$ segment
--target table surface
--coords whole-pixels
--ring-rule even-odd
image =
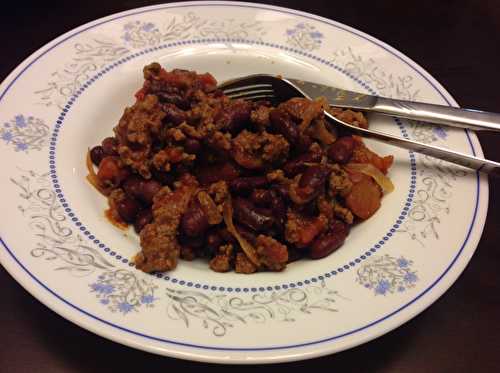
[[[500,323],[496,322],[500,314],[500,253],[498,249],[500,214],[494,207],[500,196],[500,179],[490,181],[490,206],[483,235],[475,255],[457,282],[431,307],[401,327],[369,343],[338,354],[312,360],[265,367],[264,369],[292,369],[330,367],[342,372],[428,372],[487,372],[500,370]],[[420,64],[444,85],[461,106],[500,112],[498,88],[500,84],[500,8],[496,0],[412,1],[390,0],[365,2],[314,0],[296,1],[264,1],[269,4],[285,6],[318,14],[360,29],[390,44]],[[230,366],[214,366],[162,357],[135,350],[106,340],[76,326],[51,311],[32,297],[0,267],[0,286],[4,300],[0,310],[0,329],[4,342],[0,350],[0,371],[11,372],[47,371],[52,372],[87,372],[116,371],[124,368],[143,370],[208,368],[230,370]],[[0,37],[12,46],[1,54],[0,79],[4,77],[32,52],[59,35],[88,21],[120,11],[157,3],[153,1],[110,0],[101,0],[30,3],[25,1],[0,15]],[[500,161],[500,134],[479,134],[480,140],[487,158]]]

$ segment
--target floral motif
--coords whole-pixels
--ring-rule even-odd
[[[450,214],[451,206],[451,198],[453,194],[454,185],[460,177],[464,177],[467,173],[465,170],[461,170],[446,162],[429,156],[419,155],[418,166],[419,181],[413,202],[413,204],[408,213],[408,217],[397,231],[408,234],[412,240],[417,241],[421,246],[425,246],[426,241],[432,238],[438,240],[440,237],[438,226],[441,223],[444,216]]]
[[[9,179],[19,188],[19,195],[24,202],[17,208],[29,219],[29,226],[34,232],[37,238],[36,246],[30,252],[31,256],[44,259],[51,262],[58,263],[54,270],[68,272],[72,275],[78,277],[86,276],[97,270],[102,270],[114,267],[98,251],[88,245],[80,235],[73,231],[69,222],[57,200],[55,194],[50,187],[49,173],[40,174],[33,171],[23,171],[21,177]]]
[[[190,12],[182,17],[172,17],[170,21],[160,28],[155,24],[151,22],[134,21],[126,23],[123,27],[123,32],[122,39],[133,48],[142,48],[148,46],[153,46],[163,42],[179,40],[207,38],[245,39],[260,40],[262,36],[266,33],[261,22],[241,22],[234,19],[209,20],[198,16],[194,12]]]
[[[425,246],[425,242],[430,238],[439,239],[439,233],[438,226],[444,216],[450,213],[450,201],[455,180],[466,175],[465,171],[457,170],[454,166],[450,166],[444,161],[424,155],[418,155],[418,165],[419,181],[411,209],[408,213],[408,217],[397,231],[410,235],[411,239],[417,241],[420,245]],[[412,75],[398,76],[388,73],[378,66],[374,60],[355,53],[349,46],[346,50],[336,51],[333,61],[353,76],[364,81],[375,88],[378,94],[383,96],[406,100],[417,101],[419,90],[413,87],[413,79]],[[425,143],[430,143],[446,139],[449,131],[443,127],[418,121],[402,120],[411,139]]]
[[[257,41],[262,41],[262,36],[266,35],[266,31],[262,23],[258,21],[245,22],[241,22],[234,19],[225,19],[221,20],[203,20],[200,24],[196,26],[196,32],[192,34],[193,39],[207,38],[230,39],[241,39]]]
[[[445,141],[448,135],[448,130],[443,127],[437,125],[433,125],[420,121],[407,120],[403,121],[407,124],[408,131],[410,135],[414,140],[425,143],[430,143],[435,142],[441,140]]]
[[[365,262],[357,271],[357,276],[356,281],[364,287],[373,290],[375,295],[384,295],[397,292],[403,292],[410,288],[413,288],[418,280],[418,276],[416,275],[416,271],[412,270],[413,261],[403,257],[397,258],[392,257],[387,254],[379,257],[373,257]]]
[[[123,32],[122,39],[126,42],[124,43],[130,44],[133,48],[137,48],[144,47],[148,45],[155,45],[161,41],[162,36],[160,32],[156,26],[151,22],[134,21],[136,22],[127,22],[123,27],[124,34]]]
[[[28,150],[40,150],[48,144],[49,127],[45,124],[43,120],[32,116],[26,116],[19,114],[8,122],[4,123],[3,127],[0,127],[0,139],[4,141],[7,144],[14,146],[15,151],[21,151],[28,152]]]
[[[50,108],[54,106],[62,109],[70,97],[76,93],[82,86],[86,82],[102,68],[106,65],[117,60],[130,51],[127,48],[119,44],[109,41],[94,39],[84,43],[77,43],[73,46],[74,50],[69,62],[59,69],[51,73],[46,87],[34,92],[38,97],[39,103]]]
[[[69,98],[73,95],[93,76],[108,64],[116,61],[131,51],[129,47],[133,49],[156,45],[162,42],[191,39],[210,38],[245,39],[260,40],[266,32],[261,22],[242,22],[234,19],[212,20],[202,18],[190,11],[182,17],[174,17],[161,28],[152,22],[132,21],[124,24],[122,36],[119,42],[107,40],[103,37],[92,39],[84,43],[75,43],[71,60],[59,69],[51,73],[51,78],[45,87],[34,92],[39,97],[39,103],[48,107],[56,107],[63,109]]]
[[[271,320],[286,322],[294,322],[299,314],[311,314],[316,311],[338,312],[336,305],[338,299],[347,299],[340,296],[337,291],[332,290],[327,287],[324,280],[317,285],[312,285],[301,288],[294,288],[266,293],[255,294],[248,298],[227,294],[217,294],[212,296],[202,292],[187,290],[176,290],[167,288],[166,293],[170,301],[167,309],[169,317],[174,320],[181,320],[188,328],[193,320],[198,320],[205,329],[211,329],[213,335],[219,337],[226,335],[228,329],[234,327],[238,324],[246,324],[250,322],[261,323]]]
[[[317,30],[315,26],[308,23],[301,22],[297,24],[292,28],[286,29],[287,43],[295,47],[305,50],[311,51],[317,49],[321,46],[324,35]]]
[[[89,285],[91,293],[94,293],[100,304],[106,306],[112,312],[119,312],[125,315],[133,311],[137,312],[139,308],[143,307],[150,308],[154,307],[154,302],[158,299],[154,297],[155,290],[158,288],[150,279],[141,278],[134,272],[122,269],[106,271],[99,275],[96,281]]]
[[[398,230],[398,231],[409,235],[411,239],[424,246],[428,239],[440,239],[438,227],[444,216],[450,213],[451,205],[450,200],[453,194],[452,192],[455,184],[459,178],[466,175],[466,171],[458,169],[444,161],[425,155],[418,155],[418,168],[419,181],[413,202],[413,205],[408,213],[408,217]],[[418,121],[413,121],[407,120],[405,122],[409,134],[412,139],[425,143],[432,143],[441,140],[445,140],[448,135],[448,130],[442,127]]]
[[[374,59],[369,57],[367,58],[355,52],[350,46],[345,49],[336,51],[331,62],[334,63],[356,78],[361,80],[375,89],[378,94],[385,97],[396,98],[413,101],[416,101],[420,90],[413,87],[413,76],[409,75],[396,75],[391,72],[386,71],[378,65]]]

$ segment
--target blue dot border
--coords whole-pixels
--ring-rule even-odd
[[[81,233],[88,237],[97,247],[120,262],[134,268],[134,263],[118,254],[92,234],[74,213],[64,196],[56,171],[56,146],[61,127],[67,114],[80,96],[96,81],[109,72],[123,64],[133,59],[159,50],[194,44],[227,43],[235,43],[256,45],[274,48],[293,53],[319,62],[336,70],[345,75],[365,89],[371,94],[376,95],[376,91],[365,82],[357,78],[336,64],[307,52],[275,43],[234,38],[204,38],[206,39],[187,40],[169,43],[147,48],[124,57],[105,67],[83,84],[67,102],[56,120],[49,145],[49,171],[55,193],[65,212]],[[353,268],[383,248],[405,220],[411,208],[416,189],[416,158],[413,152],[409,150],[410,166],[410,188],[403,208],[396,221],[380,240],[362,254],[349,262],[323,274],[300,281],[265,287],[232,287],[216,286],[182,280],[172,277],[167,273],[155,273],[154,277],[186,287],[223,292],[258,292],[286,290],[304,286],[337,276]],[[407,131],[399,119],[394,118],[404,138],[409,138]]]

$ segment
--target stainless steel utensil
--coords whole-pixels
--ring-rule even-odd
[[[310,99],[321,96],[325,97],[332,106],[369,111],[374,111],[393,116],[442,124],[468,129],[481,130],[500,131],[500,114],[490,113],[444,106],[390,99],[353,92],[314,83],[264,74],[256,74],[230,80],[220,84],[218,88],[231,98],[243,98],[249,100],[269,100],[275,104],[282,102],[294,97],[305,97]],[[500,174],[500,163],[473,156],[447,149],[410,140],[381,132],[376,130],[360,128],[342,121],[325,111],[325,115],[332,121],[349,129],[358,135],[371,138],[420,153],[428,155],[482,172]]]

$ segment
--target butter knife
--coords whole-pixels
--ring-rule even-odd
[[[342,108],[350,108],[365,111],[370,111],[380,113],[386,115],[427,122],[475,130],[500,131],[500,114],[482,111],[432,104],[401,100],[365,94],[325,85],[289,78],[285,78],[298,87],[309,97],[325,97],[331,106]]]

